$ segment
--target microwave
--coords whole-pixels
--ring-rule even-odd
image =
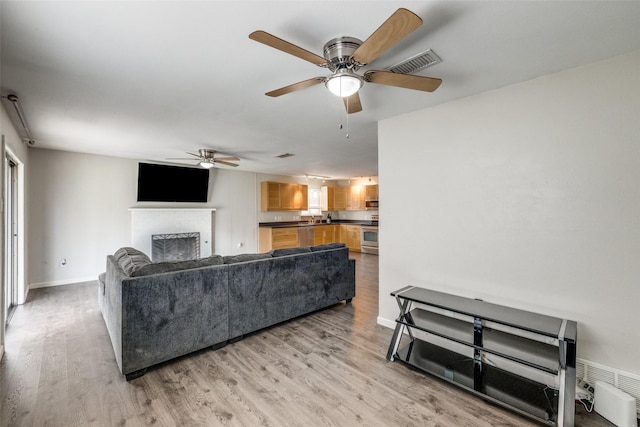
[[[368,209],[376,210],[379,209],[379,200],[377,199],[369,199],[365,200],[365,208]]]

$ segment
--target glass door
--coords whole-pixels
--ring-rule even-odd
[[[17,165],[8,155],[5,160],[5,207],[6,223],[5,236],[5,274],[5,311],[5,324],[9,324],[15,308],[17,304],[18,292],[17,267],[17,239],[18,235],[17,230],[17,182],[18,176],[17,169]]]

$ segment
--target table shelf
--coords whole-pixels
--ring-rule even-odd
[[[488,400],[549,425],[573,426],[575,414],[575,367],[577,326],[575,322],[421,288],[409,286],[392,293],[397,300],[400,312],[387,356],[387,360],[397,360],[448,381]],[[543,383],[524,377],[513,369],[488,363],[486,358],[491,355],[558,378],[559,386],[557,390]],[[456,343],[468,349],[466,354],[428,342],[430,336],[439,337],[440,341]],[[405,331],[409,334],[410,342],[400,349],[400,342]],[[420,307],[412,308],[413,303],[419,303]]]

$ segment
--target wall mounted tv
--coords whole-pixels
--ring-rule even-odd
[[[209,169],[163,165],[144,163],[139,163],[137,201],[142,202],[207,202],[208,197]]]

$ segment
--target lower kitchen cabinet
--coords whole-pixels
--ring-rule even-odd
[[[318,225],[314,227],[314,245],[318,245],[339,242],[339,232],[340,226],[336,225]]]
[[[261,227],[259,230],[259,252],[267,252],[273,249],[291,248],[298,247],[298,228],[296,227],[275,228],[265,227]]]
[[[358,225],[341,225],[340,236],[340,242],[345,243],[349,250],[357,252],[361,252],[361,227]]]

